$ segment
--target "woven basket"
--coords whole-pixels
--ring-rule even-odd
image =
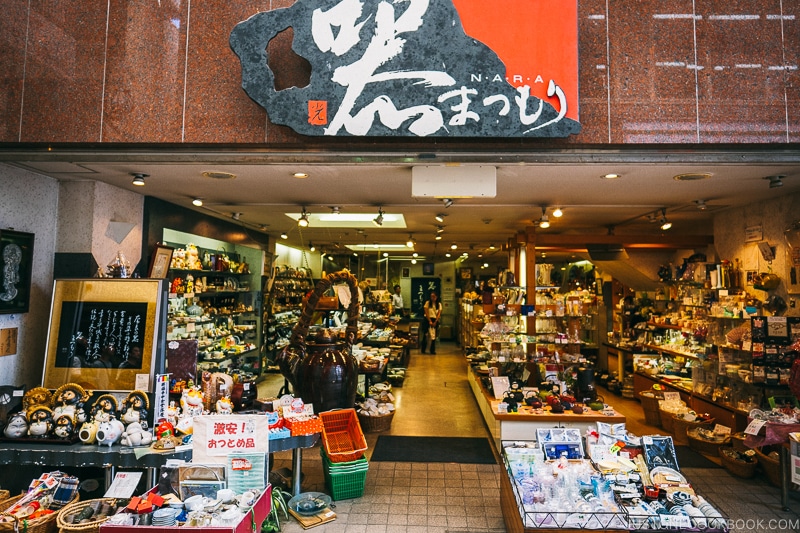
[[[726,447],[721,447],[719,451],[723,466],[732,474],[738,477],[748,479],[753,477],[759,462],[754,457],[754,461],[743,461],[737,457],[737,452],[733,447],[725,446]]]
[[[57,533],[58,529],[56,523],[59,512],[55,512],[32,520],[20,519],[5,512],[24,495],[20,495],[1,503],[3,510],[0,514],[0,517],[10,517],[14,519],[6,522],[0,522],[0,533],[18,533],[22,532],[27,533]],[[75,496],[70,504],[78,501],[79,497],[76,491]]]
[[[689,445],[687,432],[692,429],[701,427],[710,428],[715,420],[704,420],[688,421],[683,418],[683,416],[673,416],[673,439],[674,445],[681,445],[685,446]]]
[[[664,398],[662,394],[651,391],[639,391],[639,397],[645,416],[645,422],[649,425],[657,427],[661,427],[661,421],[659,405],[659,401]]]
[[[731,435],[731,442],[732,446],[736,451],[740,452],[744,452],[751,449],[744,444],[746,436],[743,432],[739,432]]]
[[[687,432],[688,443],[690,448],[700,453],[712,456],[719,456],[720,447],[726,444],[730,440],[727,438],[720,440],[710,440],[700,437],[697,433],[698,428],[688,429]]]
[[[781,487],[781,464],[780,457],[776,459],[767,455],[774,450],[767,448],[766,453],[760,448],[754,448],[758,462],[766,477],[773,486]]]
[[[60,533],[98,533],[101,525],[110,518],[110,515],[99,519],[94,519],[88,522],[80,524],[75,524],[67,522],[68,517],[79,513],[86,507],[90,505],[105,504],[114,505],[118,499],[112,498],[100,498],[102,499],[89,500],[73,503],[66,506],[58,512],[56,524]]]
[[[672,412],[659,409],[660,414],[661,426],[664,431],[670,434],[674,434],[674,416]]]
[[[385,415],[369,416],[358,413],[359,422],[363,431],[369,433],[381,432],[390,429],[395,411],[392,411]]]

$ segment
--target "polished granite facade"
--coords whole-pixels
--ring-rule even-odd
[[[291,6],[292,0],[210,2],[91,0],[69,3],[38,0],[10,0],[4,3],[0,53],[0,95],[0,142],[149,143],[201,143],[295,145],[308,140],[286,127],[271,125],[264,110],[247,97],[241,87],[241,67],[228,42],[233,26],[260,11]],[[550,141],[554,146],[659,143],[792,143],[800,139],[800,99],[797,67],[800,50],[800,3],[777,0],[674,0],[668,1],[578,0],[580,116],[582,132],[567,139]],[[310,67],[290,50],[291,33],[289,29],[270,43],[270,61],[283,66],[275,85],[287,87],[307,81]]]

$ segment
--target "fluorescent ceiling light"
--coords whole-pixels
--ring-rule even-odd
[[[405,243],[397,244],[398,243],[388,244],[373,243],[371,244],[353,244],[347,245],[345,246],[351,250],[358,251],[392,250],[407,250],[407,247]]]
[[[370,228],[374,227],[373,221],[376,217],[376,213],[344,213],[340,212],[340,214],[326,213],[308,213],[309,225],[315,228]],[[405,229],[407,226],[403,215],[396,213],[389,213],[383,212],[382,228],[392,228]],[[303,213],[285,213],[286,216],[297,222]]]

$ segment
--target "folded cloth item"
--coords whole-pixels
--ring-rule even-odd
[[[68,504],[74,499],[79,487],[79,479],[74,476],[64,476],[60,481],[56,489],[51,503],[49,508],[53,510],[57,510],[62,508]]]

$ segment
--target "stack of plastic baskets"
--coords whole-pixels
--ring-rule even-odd
[[[364,454],[367,444],[356,413],[354,409],[343,409],[319,413],[323,426],[321,451],[326,486],[333,500],[339,500],[359,497],[363,495],[368,467],[368,462]]]

